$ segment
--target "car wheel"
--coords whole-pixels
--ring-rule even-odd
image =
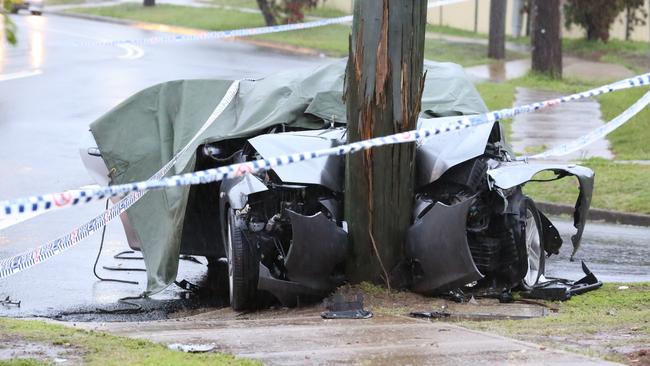
[[[12,6],[11,11],[10,9],[11,14],[17,14],[19,12],[19,8],[14,6]]]
[[[533,202],[530,198],[525,198],[520,211],[523,215],[524,223],[523,238],[525,241],[527,264],[527,269],[523,278],[521,284],[524,289],[530,289],[538,283],[540,277],[544,272],[545,260],[543,244],[543,239],[541,227],[541,221],[537,210]]]
[[[41,16],[42,14],[42,12],[40,11],[31,11],[31,14],[37,16]]]
[[[238,311],[249,309],[253,307],[255,303],[259,273],[259,262],[256,254],[242,231],[239,223],[239,219],[235,211],[229,208],[227,212],[226,239],[226,247],[228,262],[229,295],[231,307],[235,310]]]

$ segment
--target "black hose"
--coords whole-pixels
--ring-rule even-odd
[[[122,283],[139,285],[140,284],[136,281],[123,280],[119,279],[107,278],[100,277],[97,273],[97,265],[101,255],[103,248],[105,237],[106,229],[106,225],[104,225],[101,236],[100,245],[93,268],[93,273],[95,277],[101,281]],[[109,205],[109,199],[106,200],[105,210],[107,210]]]

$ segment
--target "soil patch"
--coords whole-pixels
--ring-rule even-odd
[[[74,347],[68,344],[59,345],[30,341],[17,337],[13,337],[5,335],[0,335],[0,361],[17,360],[35,360],[46,363],[52,363],[64,365],[81,365],[82,361],[78,350]]]

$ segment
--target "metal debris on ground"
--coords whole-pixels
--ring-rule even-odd
[[[466,298],[464,292],[460,289],[456,289],[454,290],[450,290],[446,293],[442,295],[443,297],[448,298],[448,299],[457,303],[464,303],[466,302]]]
[[[211,352],[216,348],[216,344],[185,344],[176,343],[170,344],[168,346],[169,349],[189,353],[200,353]]]
[[[321,317],[324,319],[367,319],[373,316],[372,312],[363,309],[363,294],[357,294],[352,300],[346,299],[342,294],[335,294],[325,300],[325,306],[329,311],[321,313]]]
[[[13,306],[20,307],[21,303],[21,301],[15,301],[10,299],[10,296],[7,296],[4,300],[0,300],[0,305],[7,306]]]
[[[542,282],[533,287],[531,291],[522,293],[526,298],[540,299],[554,301],[564,301],[568,300],[574,295],[579,295],[599,288],[603,285],[589,269],[583,261],[582,264],[582,268],[585,275],[583,278],[577,281],[573,281],[557,278],[547,278],[548,281]]]
[[[451,316],[451,313],[450,313],[446,311],[433,311],[429,312],[412,312],[408,315],[415,318],[437,319],[447,318]]]

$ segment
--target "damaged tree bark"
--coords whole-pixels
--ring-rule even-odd
[[[424,81],[423,70],[423,55],[427,7],[427,0],[397,1],[357,0],[355,4],[353,30],[350,42],[350,53],[346,74],[345,96],[347,105],[348,141],[353,142],[415,129],[421,105],[421,95]],[[399,264],[403,257],[406,232],[411,222],[414,179],[415,146],[411,143],[376,148],[348,156],[346,166],[345,217],[348,222],[351,251],[347,264],[348,279],[353,282],[368,281],[377,282],[382,280],[390,286],[391,273]]]

